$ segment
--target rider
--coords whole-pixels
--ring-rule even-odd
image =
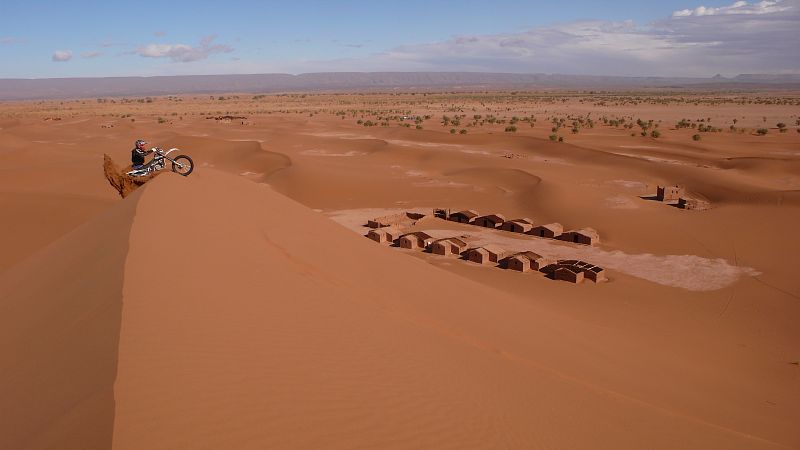
[[[135,147],[131,150],[132,155],[131,159],[132,161],[133,169],[142,169],[145,165],[145,156],[155,151],[153,149],[147,150],[144,146],[148,143],[141,139],[135,141]]]

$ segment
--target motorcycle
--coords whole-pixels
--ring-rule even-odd
[[[183,176],[188,176],[193,170],[193,161],[189,156],[181,154],[170,157],[170,154],[180,150],[176,148],[172,148],[165,152],[165,151],[158,147],[151,148],[155,154],[154,158],[150,163],[139,168],[126,173],[131,176],[146,176],[156,171],[159,171],[165,168],[167,159],[172,163],[171,170]]]

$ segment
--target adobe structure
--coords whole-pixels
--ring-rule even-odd
[[[450,210],[448,209],[441,208],[437,208],[433,210],[433,214],[435,218],[439,218],[445,220],[449,220],[450,216]]]
[[[459,256],[468,245],[458,237],[440,239],[432,242],[430,246],[431,253],[444,256]]]
[[[415,224],[417,220],[418,220],[426,216],[424,214],[411,212],[405,212],[401,213],[395,214],[380,217],[370,220],[366,223],[369,228],[379,228],[391,226],[411,226]]]
[[[680,197],[677,206],[682,209],[691,210],[706,210],[710,208],[710,205],[708,201],[697,199]]]
[[[401,236],[398,241],[399,246],[403,248],[410,249],[425,249],[429,245],[432,240],[431,236],[424,232],[419,231],[405,234]]]
[[[471,249],[467,252],[466,256],[468,260],[479,264],[496,264],[503,258],[504,250],[494,246],[490,246],[485,246]]]
[[[507,221],[502,224],[501,229],[505,231],[525,234],[529,232],[533,227],[533,221],[528,218],[523,218],[521,219],[515,219]]]
[[[581,229],[568,231],[560,235],[557,239],[568,242],[594,246],[600,243],[599,235],[596,230],[587,227]]]
[[[596,283],[601,282],[606,280],[605,271],[602,267],[580,260],[559,260],[555,263],[545,267],[541,270],[552,275],[555,280],[568,281],[574,283],[579,283],[586,279],[590,280]]]
[[[547,238],[558,238],[563,232],[563,226],[559,223],[552,223],[533,227],[528,233],[528,234],[540,237]]]
[[[490,214],[488,215],[480,216],[474,219],[474,224],[478,226],[495,229],[500,228],[506,220],[502,214]]]
[[[552,277],[556,280],[566,281],[577,284],[583,282],[584,278],[584,272],[574,267],[568,266],[556,267]]]
[[[401,234],[400,230],[396,228],[392,227],[385,227],[370,230],[366,235],[366,237],[378,243],[383,244],[390,244],[394,242]]]
[[[507,269],[523,272],[527,272],[533,270],[538,271],[553,263],[549,260],[540,255],[530,251],[525,251],[513,255],[507,259]]]
[[[472,210],[465,210],[454,213],[450,215],[448,220],[456,222],[469,224],[473,224],[475,220],[479,215],[478,211]]]
[[[685,195],[685,191],[684,187],[678,185],[670,186],[662,186],[658,185],[657,187],[656,200],[663,202],[678,202],[680,198]]]

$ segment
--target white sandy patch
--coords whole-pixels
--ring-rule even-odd
[[[629,197],[620,195],[621,196],[617,196],[606,198],[605,203],[606,201],[607,206],[613,209],[638,209],[639,205],[630,198]]]
[[[422,177],[427,175],[426,172],[419,170],[415,170],[411,169],[413,170],[407,170],[405,173],[406,176],[411,177]]]
[[[485,156],[495,156],[500,155],[500,153],[494,152],[489,152],[485,150],[478,150],[464,149],[459,150],[463,153],[468,154],[480,155]]]
[[[649,161],[669,164],[682,165],[694,166],[697,165],[683,161],[656,157],[643,155],[634,154],[626,153],[613,153],[617,155],[630,157]]]
[[[640,159],[652,162],[676,165],[696,167],[711,169],[717,169],[719,168],[707,165],[672,159],[662,158],[658,157],[634,154],[626,153],[618,153],[612,152],[612,154]]]
[[[300,154],[309,156],[330,157],[349,157],[362,156],[367,154],[363,152],[353,151],[349,151],[342,153],[330,152],[325,150],[317,149],[309,149],[300,152]]]
[[[87,122],[92,119],[82,119],[70,121],[63,121],[63,120],[58,123],[54,124],[57,126],[70,125],[80,124],[81,123]]]
[[[620,145],[619,148],[632,149],[663,149],[663,147],[652,146],[636,145]]]
[[[359,134],[339,132],[320,132],[316,133],[302,133],[307,136],[322,137],[329,137],[341,139],[355,140],[364,139],[377,139],[373,136],[368,134]]]
[[[463,147],[463,145],[457,144],[449,144],[426,142],[421,142],[402,140],[388,140],[385,142],[392,144],[401,146],[412,147],[440,148],[454,148],[459,149]]]
[[[411,185],[418,187],[428,187],[457,188],[467,188],[471,186],[469,184],[435,179],[430,179],[423,182],[416,182]]]
[[[616,179],[606,182],[608,183],[618,185],[628,189],[632,189],[643,190],[647,188],[647,184],[639,181],[626,180],[622,179]]]

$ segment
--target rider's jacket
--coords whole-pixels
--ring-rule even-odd
[[[145,162],[145,158],[146,152],[137,148],[135,148],[131,151],[132,155],[131,159],[132,161],[132,165],[136,166],[139,165],[143,165]]]

